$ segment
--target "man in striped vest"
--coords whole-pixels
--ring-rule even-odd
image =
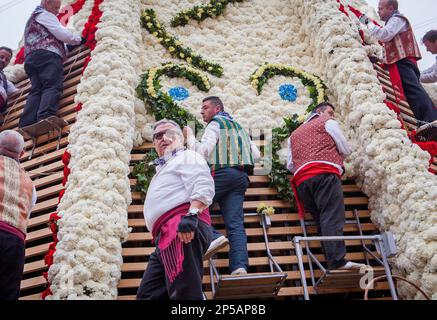
[[[323,103],[317,106],[306,122],[294,131],[289,140],[289,150],[287,167],[294,175],[291,182],[298,206],[299,213],[302,218],[305,210],[311,214],[322,236],[343,236],[343,229],[345,221],[345,211],[342,184],[340,178],[344,170],[343,160],[352,153],[350,148],[337,122],[333,120],[334,114],[334,107],[328,103]],[[345,260],[346,250],[344,241],[333,241],[323,243],[328,269],[360,269],[364,265]]]
[[[28,96],[24,110],[19,122],[19,127],[22,128],[38,123],[41,127],[45,127],[46,118],[60,126],[65,125],[64,121],[56,116],[59,108],[59,104],[63,91],[63,61],[66,55],[65,43],[69,45],[78,45],[86,41],[81,36],[73,34],[59,22],[56,16],[59,12],[61,4],[61,0],[42,0],[41,5],[36,8],[27,22],[25,29],[24,38],[25,60],[24,68],[30,79],[32,86],[31,90]],[[31,131],[23,130],[28,133]]]
[[[25,243],[26,233],[30,212],[36,201],[36,191],[32,182],[28,174],[20,167],[19,160],[24,152],[24,139],[17,131],[7,130],[0,133],[0,300],[14,300],[18,299],[20,290],[20,284],[23,272],[25,253]]]
[[[188,147],[203,155],[210,165],[215,183],[215,193],[214,202],[218,203],[223,216],[230,244],[229,258],[230,262],[229,269],[233,275],[243,275],[247,273],[248,263],[247,238],[244,226],[244,220],[243,205],[245,193],[249,184],[248,173],[254,166],[255,161],[260,157],[259,151],[250,138],[248,134],[224,109],[223,103],[219,97],[212,96],[204,99],[202,104],[201,113],[203,120],[208,124],[200,142],[196,140],[192,131],[189,127],[184,128],[184,133],[187,138]],[[213,241],[206,255],[211,255],[221,246],[226,245],[226,240],[223,235],[214,230]]]
[[[371,34],[383,43],[385,51],[385,62],[391,69],[391,76],[398,71],[404,94],[413,112],[416,119],[422,122],[419,125],[431,123],[437,120],[437,111],[431,99],[423,87],[420,82],[420,72],[417,65],[417,61],[421,59],[421,54],[410,23],[408,19],[398,11],[398,1],[394,0],[379,0],[378,13],[381,19],[386,22],[385,26],[382,28],[372,25],[370,29]],[[364,16],[360,20],[367,24],[369,20]],[[392,67],[397,66],[397,71]]]

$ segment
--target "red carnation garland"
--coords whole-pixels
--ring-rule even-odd
[[[62,9],[66,10],[58,15],[57,17],[59,21],[62,21],[64,26],[68,24],[69,18],[74,15],[81,10],[86,1],[87,0],[77,0],[76,2],[67,6]],[[24,45],[17,54],[15,60],[14,64],[23,64],[25,59],[24,50]],[[73,11],[71,11],[67,8],[71,7]],[[63,18],[67,16],[68,17],[64,20],[65,19]]]
[[[105,0],[95,0],[94,6],[82,33],[83,37],[87,38],[85,45],[93,51],[97,42],[95,38],[95,34],[97,30],[97,25],[100,21],[102,14],[100,8],[100,4]],[[53,234],[53,242],[50,244],[48,252],[44,259],[45,264],[49,269],[53,263],[53,257],[56,250],[56,246],[58,242],[57,234],[58,232],[58,227],[57,223],[60,218],[57,212],[50,215],[49,223],[49,227]],[[63,184],[64,189],[59,192],[58,205],[65,193],[65,187],[70,173],[69,162],[70,162],[71,154],[66,150],[63,155],[62,160],[64,164],[62,186]],[[50,282],[48,280],[48,272],[44,272],[43,275],[47,282],[46,288],[42,293],[42,298],[44,301],[47,296],[52,295],[51,286]],[[91,60],[88,56],[82,70],[82,75]],[[78,113],[82,108],[82,103],[79,103],[75,108]],[[85,0],[80,0],[75,3],[82,2],[82,6]]]

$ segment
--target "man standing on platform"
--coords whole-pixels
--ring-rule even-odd
[[[7,105],[8,96],[18,91],[18,89],[8,80],[3,72],[4,68],[8,65],[12,57],[12,49],[5,47],[0,47],[0,115],[6,111]]]
[[[302,217],[306,209],[312,216],[317,225],[322,236],[343,236],[343,229],[345,222],[345,213],[344,200],[341,179],[344,169],[343,160],[352,153],[338,123],[334,119],[334,107],[329,103],[322,103],[317,106],[306,122],[293,132],[289,140],[289,150],[287,167],[294,175],[291,182],[296,199],[300,216]],[[359,269],[365,265],[345,260],[346,248],[344,241],[327,241],[323,243],[328,269]]]
[[[20,134],[12,130],[6,130],[0,133],[0,300],[17,300],[19,296],[21,279],[22,279],[25,257],[25,241],[28,223],[31,210],[36,202],[36,190],[29,176],[20,166],[19,160],[24,152],[24,139]]]
[[[427,51],[433,54],[437,54],[437,30],[431,30],[424,35],[423,39],[423,43],[427,49]],[[436,83],[437,81],[437,60],[436,63],[431,67],[423,71],[421,75],[420,79],[422,83]]]
[[[249,184],[248,171],[253,169],[255,161],[260,157],[259,151],[250,138],[248,134],[224,109],[223,103],[219,97],[212,96],[204,99],[202,103],[201,113],[204,122],[208,124],[200,142],[196,141],[192,130],[188,127],[184,128],[184,135],[186,136],[189,149],[195,150],[207,159],[212,171],[215,184],[215,193],[214,202],[218,203],[223,217],[230,244],[229,258],[230,262],[229,268],[232,275],[242,275],[247,274],[248,263],[247,238],[244,226],[244,219],[243,204],[246,190]],[[213,242],[208,251],[211,256],[220,246],[227,243],[223,235],[214,230]]]
[[[144,216],[148,230],[152,232],[156,247],[155,251],[149,258],[147,267],[137,293],[137,299],[144,300],[203,300],[202,282],[203,276],[203,256],[210,244],[212,235],[210,223],[209,208],[214,196],[214,182],[211,176],[207,162],[198,153],[183,148],[184,140],[183,132],[174,121],[164,119],[157,122],[154,126],[153,143],[159,157],[153,162],[157,171],[149,186],[144,205]]]
[[[59,12],[61,4],[61,0],[42,0],[41,5],[36,7],[26,24],[24,37],[25,59],[24,68],[30,79],[32,88],[28,96],[24,110],[19,123],[20,128],[27,127],[36,123],[44,125],[46,119],[60,126],[66,125],[64,121],[56,116],[63,90],[63,61],[66,55],[65,43],[69,45],[78,45],[82,44],[86,41],[78,35],[72,33],[60,23],[56,16]]]
[[[382,28],[372,25],[370,29],[371,34],[383,43],[385,51],[385,63],[392,69],[391,74],[397,68],[400,78],[405,96],[414,114],[415,118],[421,122],[420,125],[431,123],[437,120],[437,111],[431,99],[423,87],[420,82],[420,72],[417,65],[417,61],[421,59],[421,54],[414,35],[413,30],[409,21],[405,16],[398,11],[398,0],[379,0],[378,13],[381,19],[386,22],[385,26]],[[369,20],[364,14],[359,20],[368,25]]]

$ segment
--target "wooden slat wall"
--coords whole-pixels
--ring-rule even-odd
[[[272,226],[268,231],[271,250],[276,260],[288,275],[285,287],[280,290],[279,298],[301,298],[303,294],[292,239],[295,235],[302,235],[298,214],[291,211],[290,204],[279,199],[277,191],[269,186],[269,180],[267,176],[250,176],[250,185],[247,191],[244,204],[245,218],[245,225],[248,237],[249,265],[249,273],[256,273],[269,272],[269,265],[265,249],[262,229],[259,223],[259,218],[253,214],[261,201],[276,208],[277,213],[272,217]],[[124,263],[122,269],[122,279],[119,284],[119,300],[125,300],[134,299],[149,257],[154,250],[151,234],[146,230],[143,214],[143,202],[141,193],[134,191],[136,180],[131,176],[132,196],[133,202],[129,209],[129,225],[133,230],[124,246],[123,253]],[[363,229],[366,234],[371,234],[378,231],[370,220],[368,208],[368,199],[352,181],[343,181],[343,188],[348,219],[353,219],[352,209],[357,207]],[[356,261],[364,261],[364,256],[360,248],[360,241],[347,241],[348,253],[347,258]],[[222,274],[228,274],[228,249],[224,249],[219,253],[216,264]],[[144,157],[144,153],[153,146],[149,143],[145,143],[144,145],[133,150],[131,168]],[[218,213],[218,207],[214,205],[212,223],[220,232],[226,233],[223,220]],[[362,290],[356,293],[341,289],[319,291],[319,294],[340,294],[351,293],[352,298],[363,299]],[[207,297],[211,298],[211,290],[208,263],[204,262],[205,274],[203,280],[205,290]],[[325,260],[321,250],[321,242],[315,242],[311,244],[321,261]],[[356,226],[349,224],[345,226],[345,234],[357,234]],[[386,294],[387,286],[385,282],[376,287],[379,296]],[[309,227],[308,232],[316,234],[316,227]],[[310,275],[308,269],[306,273],[309,281]],[[257,142],[259,146],[263,143]]]
[[[85,60],[91,53],[88,49],[82,47],[71,52],[64,63],[64,89],[58,114],[70,124],[63,129],[62,137],[59,150],[56,150],[57,138],[53,133],[44,135],[38,138],[33,158],[28,161],[28,157],[33,143],[29,139],[25,144],[26,151],[21,160],[22,167],[27,170],[33,180],[37,190],[38,200],[36,205],[33,209],[30,218],[26,243],[26,256],[23,279],[21,283],[21,297],[29,299],[41,299],[41,293],[45,288],[45,280],[41,275],[47,269],[44,263],[44,257],[48,250],[49,244],[53,241],[51,232],[48,227],[48,222],[50,214],[56,211],[59,193],[62,189],[63,169],[62,156],[68,144],[68,135],[71,125],[76,121],[76,115],[74,99],[76,92],[76,88],[80,81]],[[26,79],[15,85],[22,90],[10,98],[9,105],[10,111],[1,130],[11,129],[18,130],[18,122],[23,110],[27,96],[31,88],[30,81]]]

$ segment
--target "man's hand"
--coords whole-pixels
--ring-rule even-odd
[[[183,132],[185,139],[187,139],[194,135],[193,132],[193,130],[191,129],[192,128],[187,126],[183,128]]]
[[[367,25],[369,23],[369,19],[364,13],[359,19],[359,21],[363,24]]]
[[[190,243],[193,240],[194,236],[194,232],[197,228],[198,224],[198,216],[183,216],[178,226],[178,236],[181,241],[186,244]]]

